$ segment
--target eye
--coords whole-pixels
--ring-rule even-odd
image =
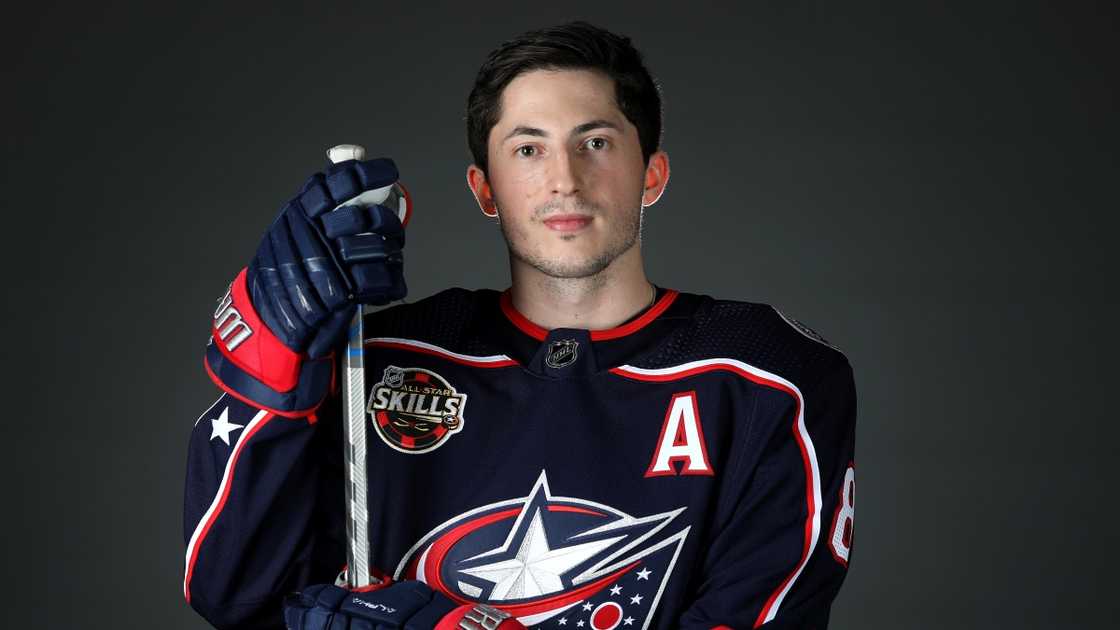
[[[533,157],[536,153],[536,147],[529,145],[524,145],[517,148],[517,153],[522,157]]]
[[[597,151],[605,149],[608,145],[607,139],[602,137],[593,137],[584,142],[585,146],[589,147]]]

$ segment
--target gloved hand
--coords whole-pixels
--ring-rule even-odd
[[[345,160],[311,177],[298,194],[284,206],[263,237],[252,260],[218,301],[205,360],[207,371],[218,386],[236,397],[283,416],[302,417],[312,414],[326,396],[333,378],[333,351],[341,345],[358,304],[382,304],[405,297],[407,291],[403,275],[404,228],[397,214],[397,204],[408,205],[409,200],[397,183],[398,171],[391,159]]]
[[[349,203],[376,190],[391,188],[398,178],[398,170],[389,158],[364,161],[348,160],[334,165],[324,174],[314,174],[295,198],[288,202],[265,234],[248,268],[247,284],[252,304],[271,332],[287,347],[315,359],[327,355],[341,343],[357,303],[380,305],[403,298],[407,292],[403,274],[404,231],[395,209],[380,205],[367,206]]]
[[[453,601],[418,581],[401,581],[373,591],[353,592],[334,585],[315,585],[287,597],[284,602],[284,621],[289,630],[444,630],[459,629],[513,630],[525,628],[522,624],[502,611],[485,605],[456,605]]]

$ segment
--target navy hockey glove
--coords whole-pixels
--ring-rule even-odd
[[[332,166],[325,174],[317,173],[311,177],[297,196],[287,203],[265,235],[248,269],[247,282],[252,303],[271,332],[287,347],[315,359],[326,356],[341,343],[357,303],[381,305],[406,296],[402,257],[404,230],[395,210],[381,205],[348,205],[362,195],[394,185],[399,173],[391,159],[365,161],[348,160]]]
[[[296,196],[285,205],[262,239],[254,257],[218,301],[205,362],[208,373],[221,388],[240,399],[283,416],[300,417],[311,414],[325,398],[333,379],[333,352],[342,342],[358,303],[382,304],[405,297],[403,261],[404,230],[392,201],[408,205],[410,199],[397,195],[397,169],[389,158],[365,161],[347,160],[311,177]]]
[[[429,630],[488,629],[514,630],[525,628],[520,622],[500,610],[484,605],[456,605],[453,601],[418,581],[402,581],[377,590],[365,592],[353,592],[334,585],[316,585],[287,597],[284,603],[284,621],[289,630]]]

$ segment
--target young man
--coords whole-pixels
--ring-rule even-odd
[[[509,247],[512,285],[507,291],[453,289],[367,316],[365,339],[370,428],[370,554],[388,585],[361,595],[328,585],[345,562],[344,509],[336,356],[355,302],[382,303],[404,295],[401,224],[385,208],[344,204],[366,191],[391,185],[397,173],[389,161],[345,162],[312,179],[270,228],[252,261],[219,301],[205,367],[225,393],[199,419],[191,443],[186,499],[186,597],[212,624],[233,627],[280,627],[283,596],[288,627],[437,627],[704,628],[824,628],[850,558],[854,509],[854,385],[847,358],[809,330],[767,305],[716,299],[654,286],[644,274],[640,236],[644,208],[657,202],[669,178],[668,156],[658,149],[662,123],[659,92],[629,40],[581,22],[525,34],[493,51],[479,72],[468,103],[468,135],[474,159],[466,178],[483,213],[499,222]]]

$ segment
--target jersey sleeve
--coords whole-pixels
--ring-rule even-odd
[[[680,618],[679,627],[686,630],[721,628],[791,628],[820,630],[827,627],[831,604],[844,580],[851,551],[854,510],[854,431],[856,411],[855,390],[851,366],[844,359],[806,393],[788,382],[788,406],[776,413],[757,442],[757,451],[747,458],[754,462],[737,478],[743,489],[724,526],[717,530],[698,574],[698,595]]]
[[[331,427],[336,424],[332,406],[324,405],[317,417],[285,418],[224,393],[196,420],[189,443],[184,516],[186,551],[183,590],[187,602],[217,628],[283,628],[281,604],[284,595],[309,584],[332,581],[345,562],[344,525],[339,515],[344,498],[340,464],[326,456],[333,452],[341,456],[341,444],[335,443]]]

